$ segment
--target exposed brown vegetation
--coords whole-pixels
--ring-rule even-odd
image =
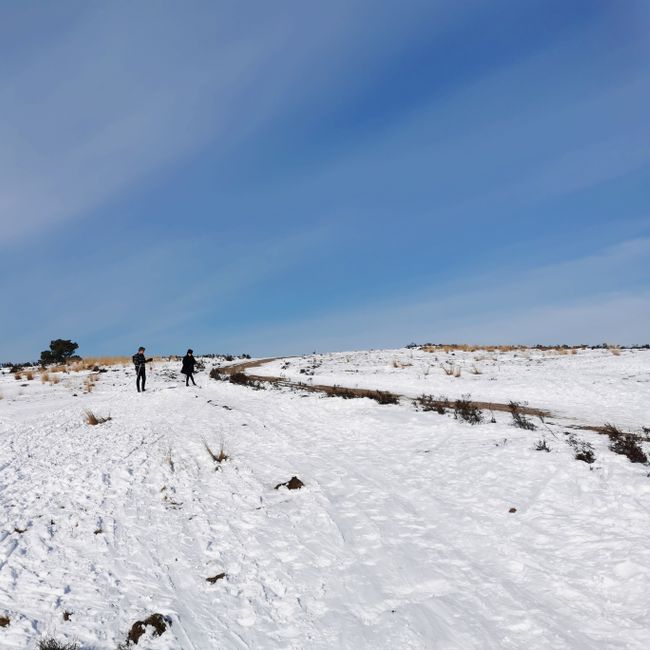
[[[94,388],[96,384],[97,378],[97,374],[89,374],[84,381],[84,392],[91,393]]]
[[[50,637],[50,638],[41,639],[38,643],[38,650],[79,650],[79,645],[74,642],[60,642],[55,639]]]
[[[443,416],[451,407],[448,399],[442,395],[435,399],[432,395],[426,395],[424,394],[413,401],[414,405],[424,411],[434,411]]]
[[[293,476],[289,481],[282,483],[277,484],[274,489],[277,490],[282,487],[287,487],[287,489],[292,490],[300,489],[305,485],[302,481],[295,476]]]
[[[516,427],[527,430],[536,430],[536,425],[527,418],[525,413],[522,410],[522,406],[517,402],[511,401],[509,404],[509,408],[513,419],[513,423]]]
[[[218,581],[225,578],[227,574],[223,573],[219,573],[214,576],[206,578],[206,581],[212,584],[214,584]]]
[[[0,615],[0,627],[6,627],[10,625],[10,618],[7,616],[2,615],[1,617]]]
[[[219,453],[215,454],[209,446],[206,440],[204,438],[203,441],[206,450],[210,456],[213,461],[218,465],[227,460],[231,457],[225,453],[223,443],[221,445]]]
[[[483,420],[483,416],[481,411],[476,404],[471,401],[469,393],[454,402],[454,418],[462,420],[472,425],[480,424]]]
[[[142,621],[136,621],[129,632],[127,639],[127,644],[133,644],[137,645],[141,636],[145,634],[147,625],[148,626],[152,627],[154,636],[159,636],[163,634],[171,623],[170,619],[158,613],[154,613]]]
[[[93,426],[104,423],[111,420],[112,418],[110,415],[106,417],[97,417],[93,412],[89,410],[85,410],[85,417],[86,423]]]
[[[438,345],[428,344],[419,347],[424,352],[436,353],[445,352],[443,353],[458,352],[474,352],[479,351],[496,352],[494,351],[506,352],[523,349],[526,349],[526,346],[509,345],[481,345],[459,344],[444,344]]]
[[[625,456],[633,463],[640,463],[644,464],[648,463],[648,458],[640,445],[641,437],[635,434],[622,431],[612,424],[606,423],[603,428],[603,433],[609,437],[610,441],[609,449],[617,453]]]

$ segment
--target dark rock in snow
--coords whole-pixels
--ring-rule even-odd
[[[286,487],[290,490],[294,490],[302,488],[305,484],[295,476],[294,476],[287,482],[276,485],[274,489],[278,489],[281,487]]]

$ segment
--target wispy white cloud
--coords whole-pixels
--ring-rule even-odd
[[[648,342],[647,318],[650,314],[650,293],[647,288],[650,271],[650,238],[621,242],[593,255],[537,268],[514,276],[503,271],[470,276],[447,286],[434,286],[428,291],[361,306],[357,309],[330,313],[264,330],[253,327],[232,337],[232,345],[242,349],[251,349],[258,353],[285,353],[404,345],[413,340],[418,341],[486,343],[596,343],[605,341],[623,343]],[[641,288],[628,283],[644,283]]]
[[[161,242],[125,252],[117,248],[103,251],[101,256],[88,255],[66,264],[52,262],[46,279],[40,270],[25,267],[18,282],[0,282],[4,301],[14,308],[0,311],[0,359],[27,359],[45,346],[52,337],[75,338],[82,347],[91,341],[96,352],[113,354],[146,340],[162,352],[174,352],[167,348],[169,339],[179,340],[205,328],[207,322],[215,332],[219,323],[227,322],[229,310],[246,295],[255,295],[256,289],[292,272],[309,261],[316,246],[325,244],[332,237],[328,227],[315,224],[296,232],[262,239],[245,246],[209,245],[197,238]]]
[[[181,15],[145,11],[145,5],[90,6],[59,39],[43,43],[37,59],[31,58],[0,73],[2,117],[0,124],[0,225],[5,245],[87,212],[153,172],[194,151],[225,130],[233,114],[232,98],[253,78],[274,33],[236,39],[204,29],[200,22],[203,17],[216,23],[218,16],[199,13]],[[186,38],[178,38],[183,28],[187,30]],[[182,19],[181,30],[173,18]]]
[[[114,3],[108,4],[60,5],[60,11],[50,8],[49,22],[61,28],[53,30],[29,13],[14,25],[23,39],[6,38],[0,54],[7,63],[0,72],[0,246],[43,233],[57,223],[84,216],[164,168],[187,158],[198,150],[216,141],[226,149],[281,111],[313,94],[325,94],[329,84],[342,83],[349,60],[345,53],[358,46],[368,7],[338,3],[319,8],[292,2],[283,7],[261,3],[247,10],[225,4],[205,3]],[[392,28],[396,32],[405,28],[405,19],[395,15]],[[0,19],[11,25],[10,9],[2,8]],[[389,22],[390,12],[379,12],[376,19]],[[38,47],[21,48],[21,43],[38,42]],[[311,74],[315,65],[319,71],[318,80]]]

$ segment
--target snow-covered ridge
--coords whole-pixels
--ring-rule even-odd
[[[255,374],[280,376],[294,381],[393,391],[413,398],[423,394],[444,395],[454,400],[469,392],[474,400],[497,402],[515,401],[550,411],[567,419],[596,425],[611,422],[627,427],[650,426],[650,350],[576,350],[575,354],[530,349],[507,351],[446,351],[439,349],[432,352],[405,348],[392,350],[342,352],[277,360],[254,370]],[[458,377],[447,373],[451,369],[457,370]]]

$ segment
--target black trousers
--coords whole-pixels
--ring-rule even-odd
[[[190,385],[189,384],[189,383],[190,378],[192,382],[196,387],[196,384],[193,377],[193,373],[192,372],[188,372],[186,375],[186,386]]]
[[[137,370],[136,384],[138,392],[145,390],[146,376],[145,366],[140,366]]]

